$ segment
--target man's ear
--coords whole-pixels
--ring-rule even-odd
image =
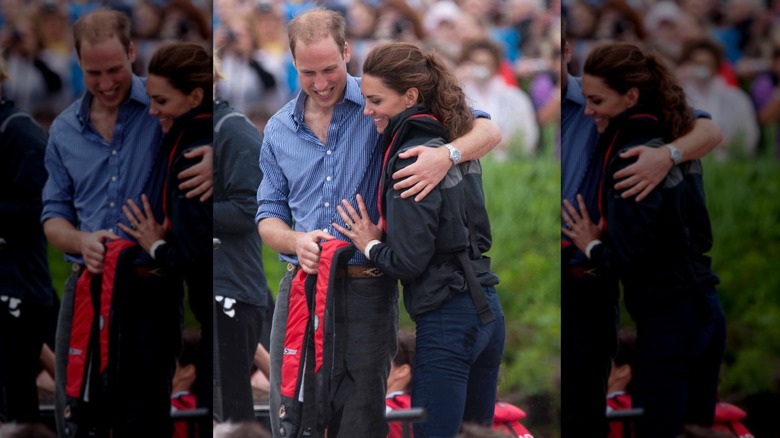
[[[345,63],[349,63],[349,62],[351,58],[351,54],[350,47],[348,42],[345,42],[344,45],[343,57],[345,61]]]
[[[136,53],[134,45],[131,41],[128,47],[128,57],[130,61],[131,64],[135,62],[136,57]]]

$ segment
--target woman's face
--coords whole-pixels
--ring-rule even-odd
[[[416,100],[416,96],[411,96],[409,91],[404,94],[400,94],[384,85],[380,78],[370,75],[364,74],[362,78],[362,93],[365,99],[364,115],[372,117],[376,126],[378,132],[381,134],[387,126],[390,118],[402,112],[413,105]]]
[[[185,94],[172,86],[171,86],[167,78],[148,73],[146,85],[147,93],[150,99],[150,103],[149,114],[158,118],[163,133],[168,133],[173,124],[175,118],[185,113],[196,106],[200,105],[203,96],[198,87],[189,94]]]
[[[630,89],[627,93],[622,95],[613,89],[608,87],[601,78],[592,75],[584,74],[582,78],[582,92],[586,99],[585,114],[593,118],[599,133],[603,133],[606,129],[610,120],[632,106],[636,103],[635,94],[638,98],[638,94],[635,88]]]

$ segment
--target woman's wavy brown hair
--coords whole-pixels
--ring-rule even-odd
[[[622,95],[635,86],[639,91],[638,105],[659,116],[664,127],[664,138],[671,140],[680,137],[692,129],[694,120],[692,111],[687,103],[685,94],[674,75],[659,56],[653,53],[647,53],[633,43],[606,43],[596,47],[588,55],[583,68],[584,74],[600,78],[610,88]]]
[[[469,131],[473,123],[471,110],[468,105],[465,95],[457,79],[440,56],[433,52],[425,54],[416,45],[402,42],[393,42],[376,46],[368,55],[363,66],[363,74],[373,76],[381,80],[385,86],[401,94],[412,88],[417,88],[419,92],[418,103],[424,103],[441,122],[450,140],[457,138]]]

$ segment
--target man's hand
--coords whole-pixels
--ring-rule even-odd
[[[624,199],[636,195],[636,202],[643,200],[666,176],[673,164],[666,147],[654,148],[643,146],[637,146],[621,153],[620,158],[625,159],[637,156],[637,161],[614,174],[614,178],[620,181],[614,185],[616,190],[625,190],[621,195]]]
[[[105,254],[105,250],[104,241],[119,239],[119,236],[112,232],[107,230],[101,230],[95,232],[87,233],[83,233],[80,243],[80,251],[87,269],[94,274],[98,274],[102,273]]]
[[[213,192],[213,149],[211,145],[205,145],[194,149],[184,154],[186,158],[191,159],[200,156],[202,158],[200,162],[184,170],[177,175],[178,179],[182,181],[179,185],[179,190],[187,190],[186,196],[188,199],[199,196],[201,202],[205,201],[211,197]]]
[[[449,157],[449,151],[443,147],[434,148],[423,146],[416,146],[398,155],[403,159],[417,156],[417,161],[407,167],[396,172],[392,176],[394,180],[402,180],[394,184],[394,189],[399,190],[408,189],[402,192],[401,197],[406,198],[415,195],[415,201],[418,202],[425,198],[444,178],[448,171],[452,166],[452,162]]]
[[[295,242],[295,251],[301,268],[308,274],[317,274],[320,255],[320,249],[319,242],[322,240],[333,240],[335,237],[321,230],[315,230],[300,235]]]

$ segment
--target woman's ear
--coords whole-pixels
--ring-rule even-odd
[[[204,90],[199,87],[193,90],[188,96],[191,108],[195,108],[203,103],[204,95]]]
[[[415,87],[414,87],[407,90],[404,94],[404,101],[406,108],[410,108],[415,105],[418,101],[419,95],[419,90]]]
[[[626,95],[628,108],[630,108],[634,106],[638,103],[639,95],[639,90],[635,87],[633,87],[627,91]]]

